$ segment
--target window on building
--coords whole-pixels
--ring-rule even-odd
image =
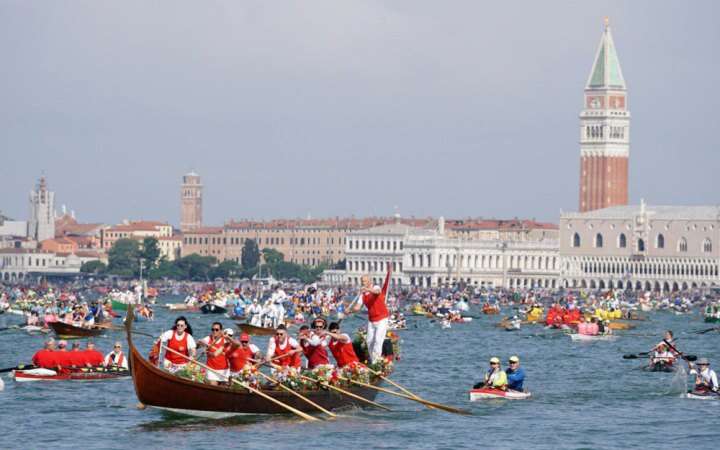
[[[663,249],[665,246],[665,239],[663,234],[658,234],[656,238],[656,248],[661,249]]]
[[[678,244],[677,248],[679,252],[687,252],[687,240],[683,237],[682,236],[678,242]]]
[[[577,248],[581,246],[581,241],[580,237],[578,233],[574,233],[572,240],[572,247],[573,247]]]
[[[627,246],[627,239],[624,233],[621,233],[618,237],[618,248],[626,248]]]
[[[708,238],[706,238],[703,243],[702,249],[703,247],[703,252],[710,253],[708,252],[712,252],[712,243],[710,239]]]
[[[603,238],[602,234],[598,233],[597,233],[595,237],[595,247],[598,248],[602,248],[603,246]]]
[[[637,242],[637,251],[640,252],[644,252],[645,250],[645,244],[643,239],[638,239]]]

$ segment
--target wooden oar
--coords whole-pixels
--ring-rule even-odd
[[[327,388],[335,391],[347,396],[361,401],[369,404],[375,407],[389,411],[393,411],[390,408],[368,399],[327,383],[320,382],[317,380],[300,374],[300,378],[307,381],[318,383]],[[274,364],[265,362],[261,362],[261,364],[266,364],[273,368],[278,369],[282,369],[282,367]]]
[[[286,354],[276,356],[266,361],[258,361],[254,359],[250,359],[250,361],[255,363],[254,366],[256,368],[262,365],[267,363],[271,363],[276,360],[281,359],[288,356],[293,355],[302,351],[302,347],[292,351]]]
[[[264,398],[280,406],[306,420],[313,421],[318,421],[320,420],[288,405],[252,387],[247,383],[243,383],[238,380],[232,379],[233,382],[242,386],[251,392]],[[224,376],[215,370],[181,353],[167,347],[168,346],[160,345],[167,351],[169,351],[182,357],[190,362],[194,363],[222,377]]]
[[[459,409],[445,405],[420,398],[411,396],[380,387],[354,380],[342,377],[338,377],[341,379],[360,386],[377,390],[381,392],[396,396],[421,403],[425,405],[434,407],[438,409],[457,414],[466,415],[473,415],[470,411]]]
[[[278,380],[263,373],[258,371],[257,373],[266,379],[273,383],[274,383],[282,389],[290,393],[328,415],[332,418],[336,418],[337,415],[328,410],[316,403],[292,389],[284,385]]]
[[[37,367],[32,364],[25,365],[21,364],[15,367],[12,367],[0,369],[0,373],[4,373],[9,372],[15,370],[29,370],[37,368]]]
[[[381,374],[381,373],[374,370],[363,364],[358,362],[358,364],[362,366],[371,373],[377,376],[381,379],[385,381],[399,389],[406,394],[416,398],[422,400],[422,398],[411,392],[402,386],[386,377]],[[429,405],[425,405],[426,407],[432,409],[436,407]]]

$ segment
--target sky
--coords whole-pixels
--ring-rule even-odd
[[[719,131],[720,1],[522,1],[504,2],[405,0],[203,1],[54,1],[0,0],[0,147],[1,213],[19,220],[28,217],[28,193],[43,173],[56,194],[56,208],[64,204],[83,222],[116,223],[124,219],[164,220],[179,225],[181,176],[190,170],[200,173],[204,186],[204,223],[216,225],[235,217],[253,219],[384,215],[506,218],[519,217],[558,222],[560,212],[577,210],[579,174],[579,114],[583,105],[583,89],[608,15],[627,86],[631,116],[630,201],[654,204],[719,204],[716,176],[720,163]]]

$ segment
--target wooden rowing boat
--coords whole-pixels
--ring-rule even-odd
[[[93,368],[91,369],[81,369],[64,372],[58,372],[53,370],[43,369],[17,370],[13,371],[13,377],[16,382],[47,381],[91,381],[124,378],[131,376],[129,370],[107,370],[103,368]]]
[[[288,414],[287,410],[267,399],[243,389],[209,385],[176,376],[157,367],[144,358],[134,344],[132,333],[132,320],[126,320],[125,324],[129,351],[129,360],[134,387],[139,401],[145,405],[177,413],[208,418],[220,418],[245,414]],[[306,398],[329,410],[351,406],[364,407],[365,403],[332,390],[319,389],[300,391]],[[303,412],[318,412],[315,407],[288,392],[282,390],[262,389],[263,393]],[[375,398],[377,390],[355,385],[342,388],[370,401]],[[374,385],[379,384],[381,380],[377,376],[370,381]],[[127,317],[133,315],[130,310]]]
[[[241,332],[246,333],[250,335],[261,336],[265,336],[274,335],[276,330],[273,328],[268,328],[260,327],[252,325],[245,323],[237,322],[237,325]]]
[[[59,338],[64,339],[74,339],[92,337],[100,336],[107,328],[105,327],[99,327],[87,328],[79,327],[61,322],[50,322],[48,325]]]

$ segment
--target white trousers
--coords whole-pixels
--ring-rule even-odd
[[[377,361],[382,355],[382,348],[388,327],[389,321],[388,317],[376,322],[368,322],[367,338],[366,339],[368,351],[370,355],[370,362],[373,363]]]

